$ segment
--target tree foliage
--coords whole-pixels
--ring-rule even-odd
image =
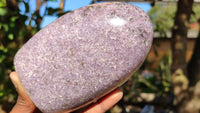
[[[166,37],[167,34],[165,33],[170,32],[171,32],[172,27],[173,29],[174,23],[175,14],[177,10],[177,5],[175,4],[157,4],[155,5],[154,5],[148,13],[151,19],[154,26],[154,31],[160,33],[161,38],[162,37]],[[190,19],[189,21],[190,25],[192,23],[196,23],[200,17],[200,9],[199,4],[194,4],[193,7],[193,14],[192,14]]]
[[[31,34],[31,32],[26,32],[29,31],[30,31],[26,25],[25,26],[25,21],[29,18],[25,15],[21,15],[19,12],[17,1],[11,1],[1,0],[0,3],[0,68],[0,95],[0,104],[2,104],[4,109],[9,110],[10,108],[10,104],[11,106],[14,104],[16,97],[16,93],[13,86],[10,81],[8,76],[11,71],[14,70],[13,63],[13,59],[14,55],[16,52],[20,47],[28,38]]]
[[[43,18],[46,15],[51,15],[55,14],[58,15],[62,15],[63,12],[57,12],[61,10],[62,9],[56,8],[58,9],[53,9],[49,7],[45,6],[45,14],[41,15],[40,13],[40,9],[42,5],[47,3],[48,2],[54,2],[57,0],[45,0],[43,1],[37,0],[36,5],[37,9],[33,12],[31,12],[30,7],[29,0],[0,0],[0,109],[1,107],[8,112],[12,107],[16,101],[17,95],[14,87],[12,84],[10,78],[9,80],[9,75],[11,71],[14,71],[13,61],[15,53],[16,53],[21,46],[39,30],[40,30],[40,26]],[[19,4],[23,4],[25,10],[20,10],[19,5]],[[29,24],[24,24],[27,23]]]
[[[172,28],[174,24],[174,20],[176,8],[176,5],[175,4],[171,5],[161,4],[157,4],[159,5],[156,5],[153,7],[152,8],[148,13],[151,19],[154,26],[154,31],[155,31],[159,32],[162,37],[166,37],[167,34],[166,33],[170,31]]]

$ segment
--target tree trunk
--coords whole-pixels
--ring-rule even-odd
[[[186,69],[186,47],[187,35],[189,24],[190,14],[191,16],[192,10],[193,0],[179,0],[178,2],[178,6],[175,18],[175,22],[174,26],[172,30],[172,42],[171,44],[173,57],[172,60],[173,60],[172,67],[172,73],[174,73],[177,69],[181,69],[185,71]]]
[[[60,9],[59,13],[63,13],[64,11],[65,0],[60,0],[59,9]]]
[[[189,25],[189,20],[192,13],[192,7],[194,0],[179,0],[177,6],[177,11],[176,13],[174,26],[172,30],[172,41],[171,45],[172,51],[172,60],[173,60],[171,69],[172,73],[172,81],[174,96],[175,96],[174,103],[176,107],[177,112],[180,113],[187,113],[187,112],[184,108],[190,99],[190,97],[188,89],[188,80],[186,76],[187,71],[186,70],[187,67],[186,62],[187,36]]]
[[[42,3],[46,1],[41,2],[41,0],[37,0],[36,3],[36,9],[35,13],[36,17],[36,26],[37,24],[36,28],[37,26],[37,31],[41,30],[40,29],[40,26],[42,21],[42,17],[40,15],[40,11],[41,5],[44,4]]]
[[[188,72],[188,77],[190,81],[190,86],[194,86],[200,79],[200,29],[199,30],[199,34],[197,39],[196,40],[195,46],[194,48],[192,57],[189,63],[188,64],[188,68],[187,66]],[[200,27],[200,18],[198,22],[199,26]]]

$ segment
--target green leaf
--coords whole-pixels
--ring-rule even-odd
[[[4,8],[0,8],[0,16],[5,16],[7,14],[7,10]]]
[[[23,2],[25,6],[25,11],[27,14],[30,10],[29,9],[29,4],[24,1]]]
[[[158,88],[154,85],[151,83],[149,83],[151,82],[143,78],[141,78],[140,77],[139,82],[144,84],[148,87],[155,91],[158,91]]]
[[[6,58],[5,55],[1,55],[0,58],[0,63],[2,63],[5,59]]]
[[[2,25],[5,31],[7,32],[9,29],[8,25],[6,24],[4,24]]]
[[[14,16],[9,19],[13,22],[15,22],[19,17],[18,16]]]
[[[2,44],[0,47],[0,50],[4,52],[5,53],[9,52],[8,51],[7,47],[6,49]]]
[[[2,91],[0,91],[0,96],[1,98],[4,94],[4,92]]]
[[[5,7],[6,5],[6,0],[0,0],[0,7]]]
[[[8,38],[11,40],[15,39],[14,38],[14,35],[12,34],[8,34]]]
[[[31,34],[33,35],[37,33],[37,29],[32,29]]]
[[[59,13],[57,12],[61,10],[59,8],[55,8],[55,9],[50,7],[46,10],[48,10],[48,15],[53,15],[57,13]]]
[[[15,25],[14,21],[13,23],[12,21],[10,24],[11,25],[9,26],[13,28]]]

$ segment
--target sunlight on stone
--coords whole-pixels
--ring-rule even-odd
[[[116,17],[117,18],[113,18],[109,20],[109,23],[114,26],[122,26],[126,24],[128,22],[122,18]]]

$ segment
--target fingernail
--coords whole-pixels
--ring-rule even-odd
[[[118,97],[122,98],[123,96],[123,92],[121,90],[117,89],[114,93],[115,94],[111,97],[115,98]]]
[[[10,75],[10,78],[15,88],[17,89],[17,84],[15,80],[15,74],[14,76],[13,71]]]

